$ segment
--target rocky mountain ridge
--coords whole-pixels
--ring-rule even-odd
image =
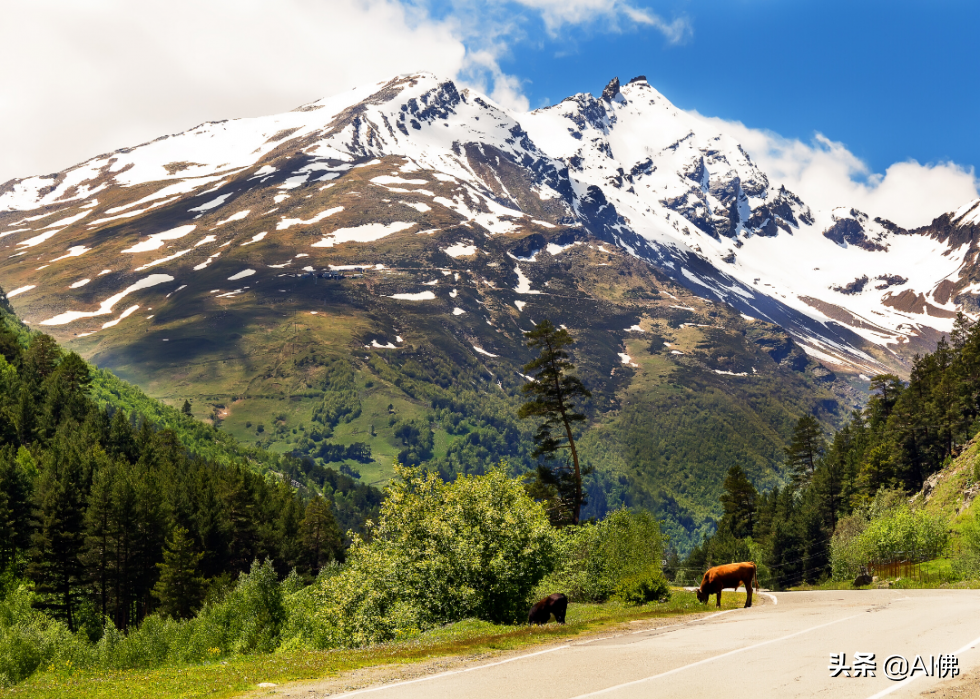
[[[182,256],[208,264],[222,253],[220,234],[256,221],[270,239],[294,227],[315,238],[306,247],[323,248],[422,230],[435,210],[485,236],[556,229],[582,232],[611,243],[650,263],[702,298],[728,303],[747,316],[783,326],[808,354],[838,373],[867,376],[885,370],[906,372],[911,353],[931,348],[959,310],[975,311],[980,284],[974,277],[979,200],[938,218],[932,225],[912,231],[849,207],[818,212],[761,171],[741,145],[700,118],[677,109],[640,76],[623,86],[613,79],[599,98],[583,93],[529,114],[513,114],[473,91],[427,74],[403,76],[269,117],[206,123],[186,132],[96,158],[54,175],[14,180],[0,186],[0,244],[10,253],[0,268],[0,276],[27,321],[76,336],[105,330],[93,319],[113,312],[115,295],[144,294],[170,276],[167,267]],[[353,228],[345,225],[353,206],[341,204],[315,210],[304,200],[393,155],[405,159],[401,167],[373,177],[361,197],[375,202],[396,197],[421,216],[387,213]],[[57,290],[44,282],[60,270],[99,257],[137,263],[126,269],[100,268]],[[94,297],[95,283],[113,293]],[[521,284],[518,264],[512,282]]]

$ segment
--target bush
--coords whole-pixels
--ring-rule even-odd
[[[612,513],[604,520],[560,530],[558,565],[554,571],[537,586],[534,597],[562,591],[573,602],[602,602],[613,596],[622,581],[645,574],[649,571],[660,571],[663,547],[659,523],[653,515],[646,511],[636,512],[623,509]]]
[[[0,670],[0,687],[8,687],[28,677],[42,666],[74,666],[90,663],[90,651],[86,642],[71,632],[64,623],[54,620],[32,607],[34,593],[20,581],[7,579],[0,586]]]
[[[616,587],[614,598],[627,604],[638,605],[654,601],[667,601],[670,597],[670,590],[669,583],[660,571],[655,569],[651,569],[641,573],[628,576],[620,580]]]
[[[927,560],[941,556],[948,550],[950,539],[947,522],[940,516],[930,514],[922,510],[913,510],[904,499],[884,507],[876,507],[880,497],[873,502],[868,516],[860,513],[844,519],[839,523],[831,543],[831,559],[833,578],[838,579],[851,579],[875,562],[906,560]]]
[[[980,523],[975,516],[964,523],[961,529],[960,546],[954,561],[954,569],[959,577],[967,579],[975,579],[980,577]]]
[[[295,588],[296,578],[292,575],[280,584],[270,560],[253,562],[250,572],[242,574],[234,588],[218,603],[206,603],[196,618],[182,621],[162,618],[156,615],[148,616],[139,627],[124,635],[108,622],[101,639],[95,647],[95,655],[100,666],[109,669],[151,668],[170,662],[197,662],[226,655],[254,652],[271,652],[277,648],[288,616],[284,598]]]
[[[371,542],[355,537],[344,569],[335,575],[322,577],[310,594],[314,599],[291,599],[295,611],[312,605],[315,617],[311,624],[297,615],[289,624],[300,635],[287,641],[291,647],[355,646],[408,637],[436,625],[472,617],[498,622],[516,621],[526,614],[526,601],[534,587],[554,564],[554,532],[541,505],[529,498],[520,482],[508,478],[503,468],[496,468],[481,476],[463,476],[448,484],[437,475],[395,464],[399,479],[390,485]]]

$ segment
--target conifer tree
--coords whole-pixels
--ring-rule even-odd
[[[20,445],[26,446],[33,443],[35,439],[37,418],[36,413],[35,402],[30,385],[26,382],[22,382],[16,414],[17,437]]]
[[[300,528],[303,543],[306,551],[307,563],[312,574],[316,575],[321,568],[331,561],[341,558],[342,544],[340,533],[326,498],[316,496],[311,499],[307,506]]]
[[[786,463],[791,472],[793,483],[797,488],[801,488],[810,482],[818,462],[827,447],[820,424],[812,415],[804,415],[799,419],[795,428],[791,444],[785,449]]]
[[[25,356],[25,368],[27,372],[35,374],[42,380],[52,374],[57,366],[62,354],[57,342],[50,336],[45,334],[39,334],[32,337]]]
[[[31,525],[32,508],[31,503],[31,480],[16,458],[14,445],[0,446],[0,523],[0,570],[9,570],[12,565],[16,573],[25,561],[27,551],[30,547],[32,530]]]
[[[541,420],[534,438],[537,445],[532,455],[538,457],[554,458],[562,449],[569,449],[571,467],[538,468],[536,485],[539,491],[547,492],[552,488],[559,506],[558,523],[578,524],[584,499],[582,484],[583,473],[574,439],[574,426],[587,420],[585,414],[578,412],[576,401],[589,398],[591,394],[578,377],[569,373],[574,367],[566,350],[575,342],[565,328],[556,328],[549,320],[543,320],[525,334],[529,349],[540,351],[538,357],[524,366],[522,370],[533,378],[521,387],[527,401],[521,406],[518,415],[521,419],[536,418]]]
[[[724,510],[724,514],[719,525],[719,530],[725,529],[735,537],[740,539],[752,536],[754,527],[757,492],[742,467],[736,464],[729,469],[723,484],[723,493],[720,498]]]
[[[175,527],[167,541],[163,554],[163,562],[155,564],[159,571],[159,578],[151,593],[159,600],[161,613],[175,619],[183,619],[192,617],[203,599],[204,579],[198,575],[198,568],[203,554],[194,551],[193,541],[184,527]]]
[[[109,607],[112,591],[111,570],[112,544],[112,499],[115,468],[107,462],[95,475],[89,495],[84,518],[85,527],[84,548],[80,558],[86,568],[88,582],[93,588],[93,596],[102,616],[103,622],[109,617]]]
[[[83,541],[83,485],[77,455],[63,444],[57,444],[48,455],[35,492],[36,523],[29,571],[43,600],[42,604],[64,620],[71,630],[76,629],[74,614],[83,570],[78,557]]]

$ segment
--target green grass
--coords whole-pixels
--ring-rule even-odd
[[[269,682],[280,685],[287,682],[327,678],[360,668],[388,664],[408,664],[441,657],[466,656],[495,651],[517,650],[601,630],[612,630],[631,621],[670,617],[715,611],[715,606],[700,604],[691,592],[675,590],[669,602],[630,607],[614,602],[599,604],[574,604],[569,607],[566,625],[549,624],[539,627],[498,625],[476,620],[467,620],[429,631],[411,640],[361,649],[314,652],[305,651],[235,657],[192,666],[162,668],[150,670],[101,671],[78,670],[69,666],[52,668],[20,685],[0,691],[0,695],[33,699],[149,699],[236,696],[255,689],[258,683]],[[744,605],[744,593],[723,594],[722,609],[733,609]]]

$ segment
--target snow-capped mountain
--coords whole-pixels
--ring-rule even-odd
[[[0,186],[0,282],[26,321],[69,338],[124,330],[127,317],[194,283],[214,287],[215,298],[232,298],[289,273],[318,273],[343,261],[368,267],[372,242],[451,229],[468,235],[443,251],[452,259],[478,254],[488,236],[541,232],[509,261],[512,290],[528,299],[537,254],[556,254],[586,232],[648,262],[703,299],[726,302],[749,318],[773,322],[788,330],[808,354],[836,370],[856,375],[907,368],[912,352],[927,350],[952,326],[957,310],[976,311],[980,277],[974,270],[980,221],[980,199],[914,232],[850,207],[818,212],[760,169],[737,141],[695,116],[677,109],[641,77],[622,85],[614,79],[598,99],[585,93],[529,114],[513,114],[484,96],[428,74],[416,74],[357,89],[276,116],[205,123],[191,130],[94,158],[57,174],[14,180]],[[358,184],[341,197],[330,189],[346,181]]]

